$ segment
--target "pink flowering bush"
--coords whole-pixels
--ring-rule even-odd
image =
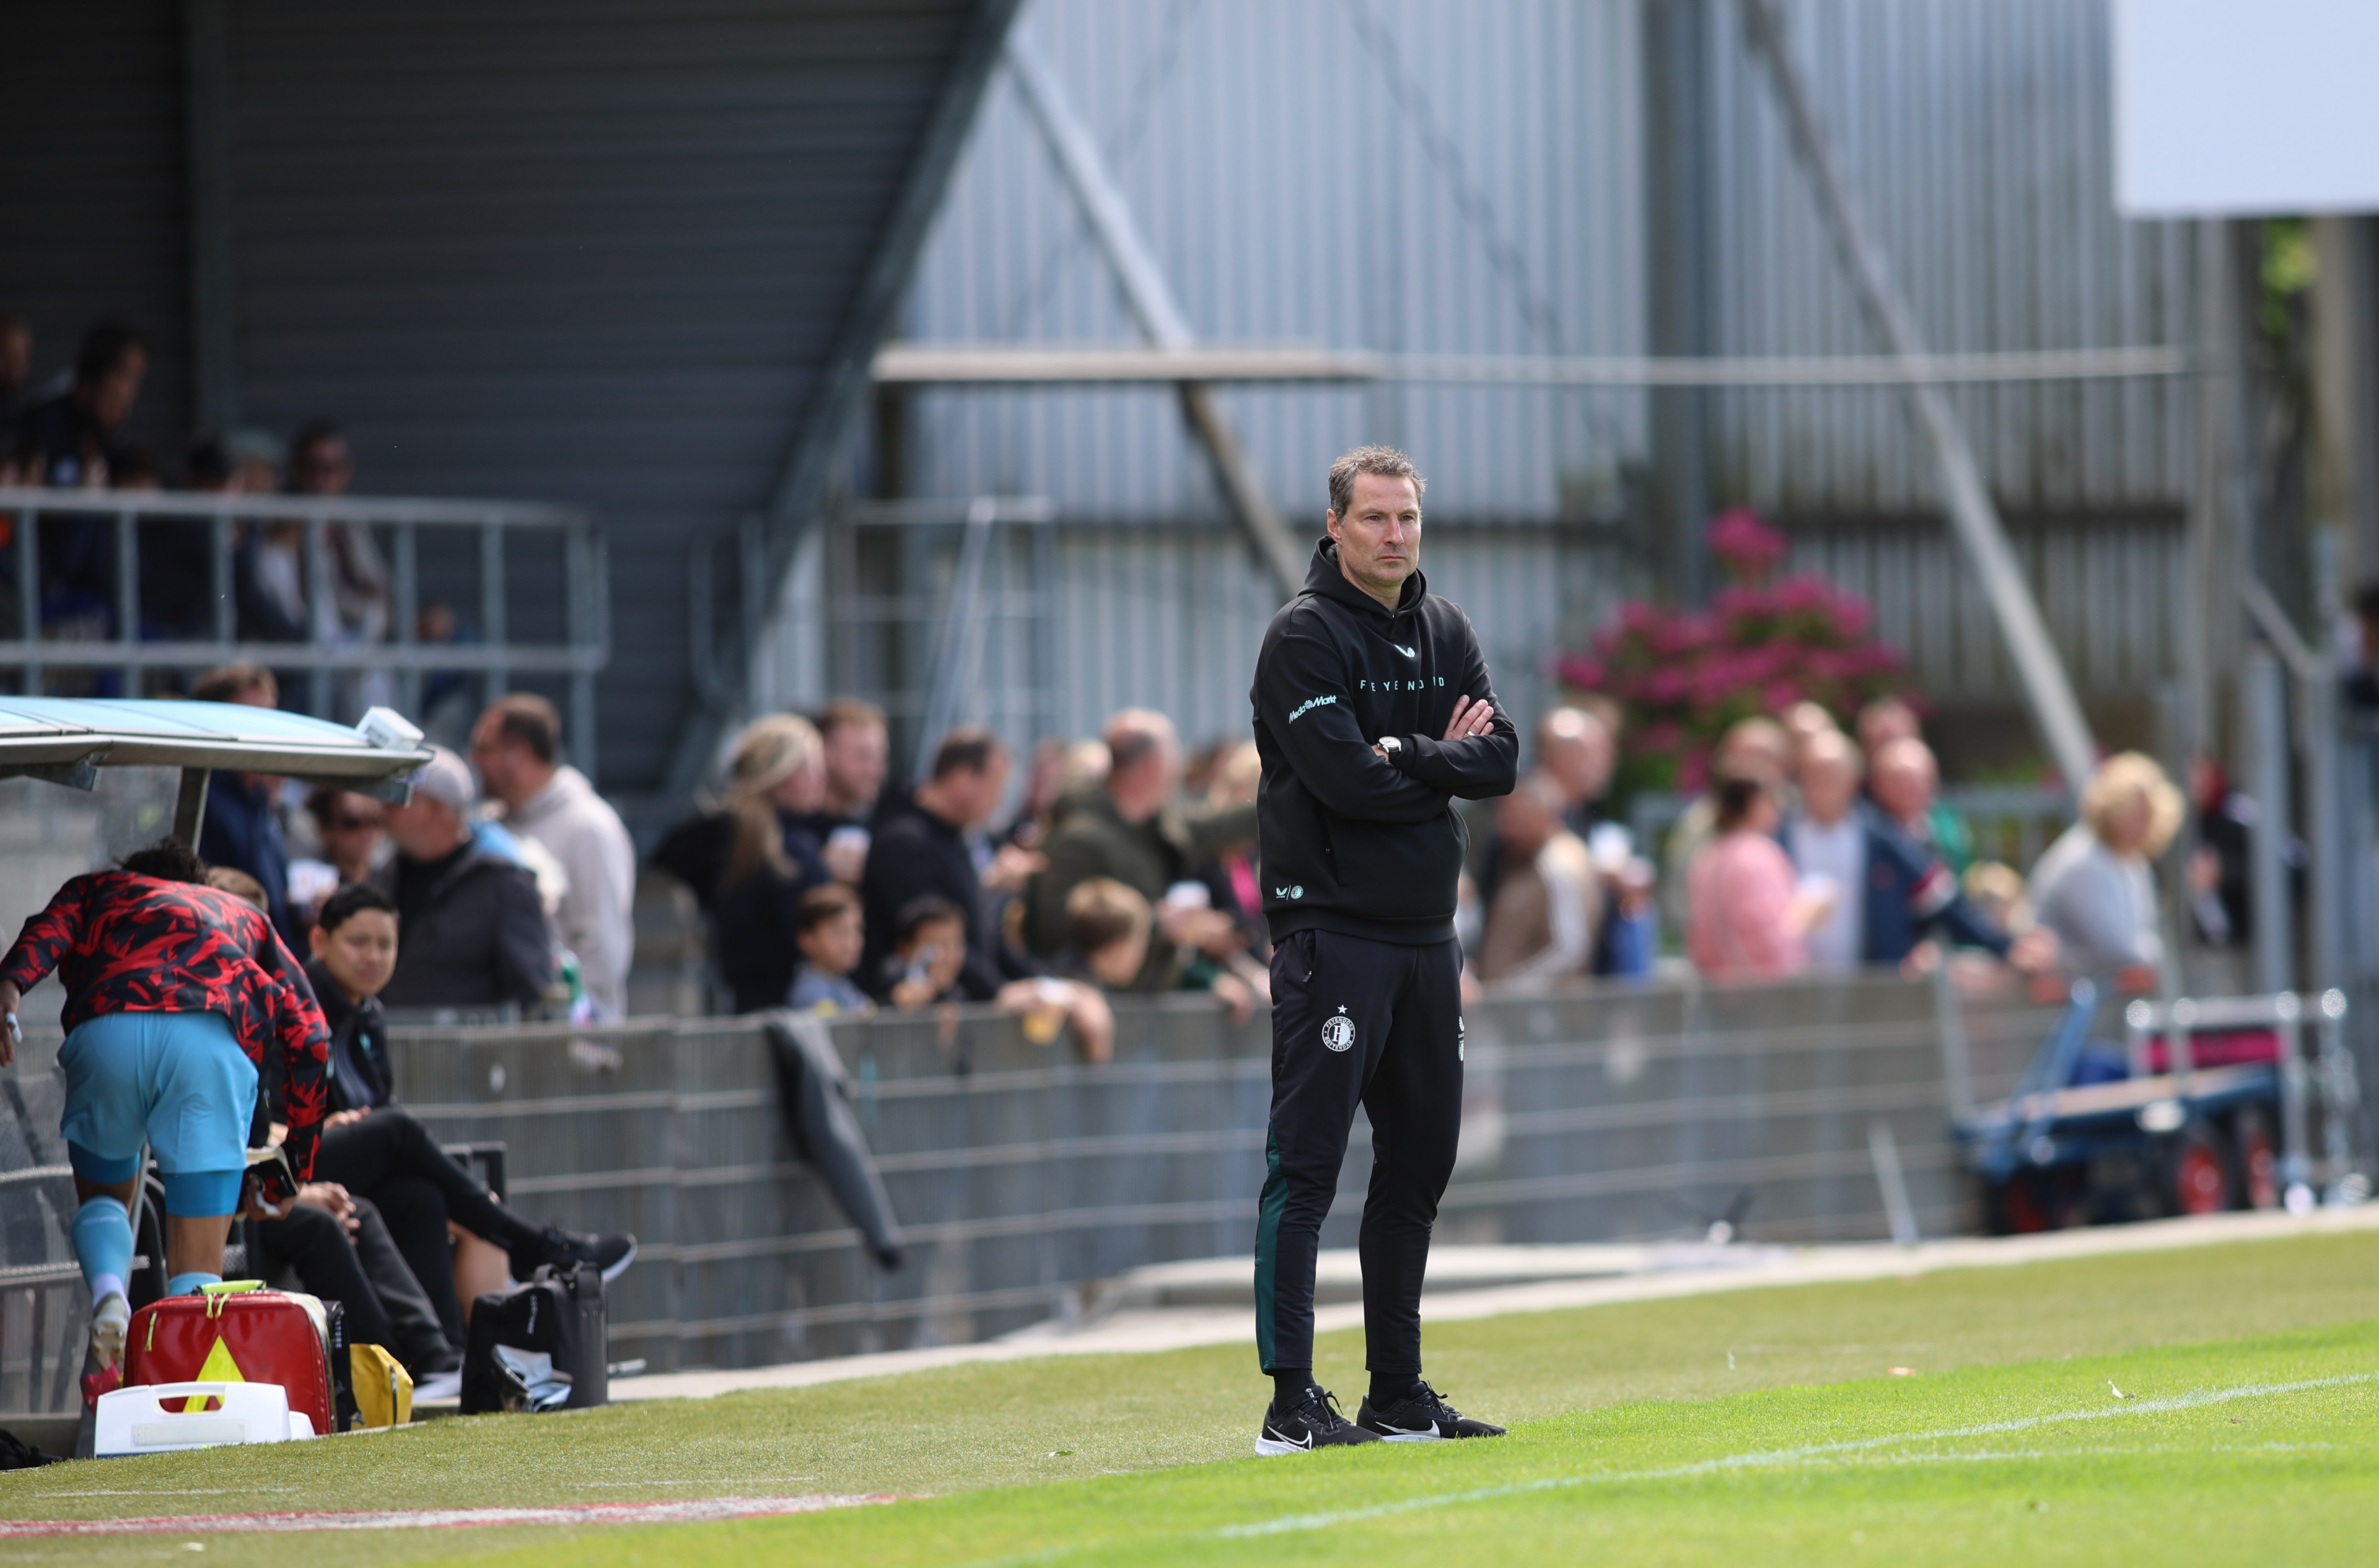
[[[1872,614],[1865,600],[1810,573],[1771,579],[1787,550],[1785,537],[1746,508],[1721,513],[1709,526],[1709,548],[1727,581],[1703,611],[1631,600],[1595,639],[1589,651],[1562,658],[1555,670],[1564,684],[1611,696],[1624,709],[1626,731],[1619,790],[1700,789],[1712,748],[1724,729],[1745,717],[1776,716],[1800,700],[1815,700],[1846,722],[1865,702],[1902,690],[1902,657],[1872,635]]]

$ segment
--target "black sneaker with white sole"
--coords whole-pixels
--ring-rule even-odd
[[[1379,1441],[1378,1436],[1346,1419],[1335,1405],[1334,1396],[1318,1386],[1310,1386],[1292,1404],[1286,1405],[1277,1398],[1268,1409],[1254,1449],[1257,1456],[1275,1456],[1310,1452],[1318,1448]]]
[[[1459,1415],[1426,1381],[1417,1383],[1415,1393],[1383,1409],[1376,1409],[1367,1396],[1359,1407],[1357,1425],[1367,1432],[1387,1441],[1416,1442],[1506,1435],[1505,1429]]]

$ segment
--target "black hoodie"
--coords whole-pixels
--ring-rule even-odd
[[[1260,652],[1251,696],[1263,778],[1259,799],[1261,892],[1274,940],[1310,928],[1415,946],[1451,939],[1458,878],[1467,850],[1467,831],[1451,801],[1503,796],[1516,780],[1517,733],[1494,694],[1473,627],[1458,607],[1429,593],[1422,574],[1415,571],[1393,613],[1344,578],[1334,542],[1322,540],[1303,590],[1274,617]],[[1491,732],[1460,742],[1442,742],[1456,701],[1466,695],[1495,708]],[[1383,735],[1398,737],[1403,750],[1388,761],[1371,749]]]

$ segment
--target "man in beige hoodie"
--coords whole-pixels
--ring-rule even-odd
[[[626,1013],[625,982],[633,959],[635,856],[632,839],[615,811],[597,794],[583,774],[561,762],[561,725],[553,705],[534,694],[517,693],[501,697],[485,710],[474,730],[471,755],[489,798],[501,805],[500,819],[509,829],[549,852],[567,876],[553,919],[562,946],[576,957],[582,983],[598,1017],[616,1019]]]

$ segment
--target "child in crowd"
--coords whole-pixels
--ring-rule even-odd
[[[850,978],[863,951],[863,911],[857,893],[843,882],[830,882],[809,889],[799,900],[794,923],[796,945],[803,958],[787,998],[790,1007],[831,1017],[845,1013],[864,1017],[874,1011],[873,1000]]]
[[[1130,989],[1145,966],[1154,918],[1150,904],[1137,890],[1116,879],[1095,876],[1078,885],[1065,900],[1069,947],[1057,959],[1057,971],[1112,989]]]
[[[1096,877],[1081,883],[1067,897],[1068,947],[1057,959],[1058,971],[1106,990],[1131,991],[1143,974],[1150,945],[1156,937],[1157,915],[1146,899],[1131,887],[1113,878]],[[1199,950],[1186,945],[1176,948],[1173,963],[1164,975],[1165,989],[1210,992],[1226,1007],[1235,1023],[1247,1022],[1257,996],[1243,980]]]
[[[960,910],[947,899],[930,895],[916,899],[901,910],[896,923],[895,948],[885,960],[893,1008],[905,1012],[939,1007],[948,1026],[956,1026],[959,979],[965,959],[965,924]],[[1027,1038],[1041,1045],[1052,1042],[1062,1026],[1071,1024],[1077,1047],[1084,1060],[1096,1064],[1110,1059],[1113,1044],[1113,1015],[1098,984],[1038,976],[1007,982],[992,1000],[1000,1011],[1023,1017]],[[1106,955],[1106,963],[1120,964],[1121,955]],[[1143,922],[1147,905],[1141,899]]]
[[[895,947],[886,962],[887,977],[892,979],[889,998],[896,1010],[919,1010],[944,1000],[956,1000],[956,985],[965,959],[966,924],[960,908],[944,899],[930,895],[914,899],[901,910],[896,921]]]

